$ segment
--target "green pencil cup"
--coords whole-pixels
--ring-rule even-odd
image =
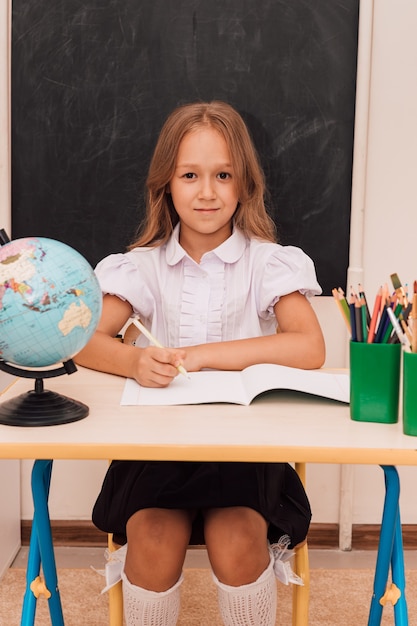
[[[408,435],[417,436],[417,353],[404,352],[403,355],[403,432]]]
[[[385,423],[396,423],[398,418],[401,356],[401,344],[384,344],[376,343],[370,344],[350,341],[350,414],[352,420],[359,421]]]

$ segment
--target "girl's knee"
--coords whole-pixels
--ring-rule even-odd
[[[127,533],[128,545],[136,544],[143,545],[151,545],[164,547],[174,543],[183,544],[188,542],[191,531],[192,520],[189,513],[185,511],[149,508],[140,510],[129,519],[127,525]]]
[[[269,556],[267,540],[267,524],[263,517],[255,511],[242,507],[237,507],[232,509],[216,510],[207,514],[205,522],[205,532],[208,555],[214,572],[221,581],[231,585],[238,585],[247,584],[257,579],[269,564]]]
[[[208,511],[205,517],[205,533],[207,544],[224,544],[225,549],[231,551],[252,550],[266,545],[268,524],[265,519],[256,511],[247,507],[232,507],[223,509],[215,509]]]
[[[134,584],[154,591],[164,591],[173,585],[178,579],[181,573],[191,530],[191,522],[190,515],[185,512],[160,509],[145,509],[134,514],[129,520],[127,526],[127,541],[128,545],[125,566],[125,572],[129,580]]]

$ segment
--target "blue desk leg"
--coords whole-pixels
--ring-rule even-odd
[[[400,597],[394,606],[395,626],[408,626],[408,615],[405,591],[406,585],[404,559],[403,545],[401,524],[400,517],[400,511],[398,511],[397,521],[395,529],[393,552],[391,563],[392,571],[392,581],[397,586],[401,593]]]
[[[396,626],[408,626],[407,606],[405,596],[405,580],[402,536],[399,505],[400,484],[397,469],[392,466],[381,466],[384,472],[386,491],[374,580],[374,588],[368,622],[368,626],[379,626],[381,622],[383,606],[380,602],[386,592],[390,566],[392,570],[392,581],[400,593],[400,597],[396,599],[393,595],[395,589],[391,587],[394,608],[395,622]]]
[[[33,626],[35,620],[36,604],[38,595],[43,594],[48,598],[49,609],[52,626],[64,626],[64,622],[58,585],[55,559],[52,540],[48,506],[49,489],[52,469],[52,460],[36,460],[32,472],[32,491],[34,506],[34,512],[29,552],[26,580],[27,585],[23,603],[21,626]],[[44,586],[39,576],[41,565],[44,577]]]

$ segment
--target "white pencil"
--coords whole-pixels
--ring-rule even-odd
[[[164,347],[151,333],[138,319],[134,318],[132,320],[133,323],[152,344],[157,347],[162,348]],[[177,370],[188,379],[190,378],[187,371],[183,365],[178,365]]]
[[[403,345],[406,350],[410,352],[410,342],[407,336],[403,332],[399,323],[392,309],[388,306],[386,310],[389,317],[394,330],[397,334],[398,338]]]

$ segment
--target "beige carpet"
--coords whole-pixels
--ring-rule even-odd
[[[311,573],[310,626],[365,626],[367,622],[370,600],[372,592],[373,570],[321,570],[313,569]],[[60,590],[65,622],[65,626],[106,626],[108,622],[108,595],[100,595],[104,579],[92,570],[86,569],[60,569],[58,573]],[[216,594],[210,573],[207,569],[186,569],[182,592],[182,608],[178,626],[222,626],[217,611]],[[25,574],[23,569],[10,569],[0,583],[0,626],[19,626],[21,605],[25,587]],[[278,583],[278,599],[277,626],[291,626],[291,588]],[[407,572],[407,600],[409,616],[409,626],[417,626],[417,570]],[[49,626],[50,622],[47,601],[42,596],[38,602],[35,626]],[[383,626],[394,624],[393,609],[392,605],[388,605],[384,608],[382,622]]]

